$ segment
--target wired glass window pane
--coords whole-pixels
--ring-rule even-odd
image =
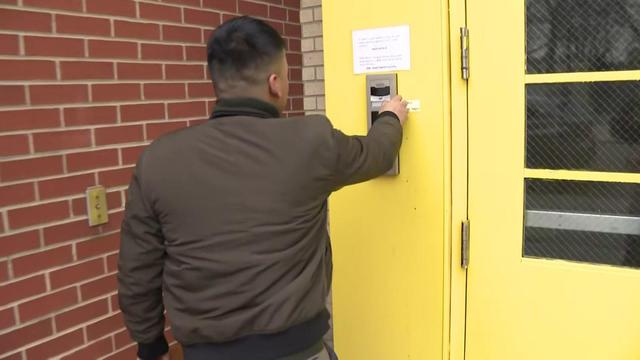
[[[534,180],[526,180],[526,205],[523,256],[530,257],[560,259],[640,268],[640,184],[632,184],[576,181]]]
[[[532,74],[572,72],[634,70],[640,69],[640,1],[634,0],[527,0],[527,32],[526,36],[527,48],[527,73]]]
[[[618,172],[640,172],[640,81],[617,81],[613,82],[539,84],[527,84],[526,93],[527,115],[526,154],[526,166],[535,169],[561,169]]]

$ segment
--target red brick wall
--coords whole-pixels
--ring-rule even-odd
[[[116,298],[115,276],[120,223],[131,170],[141,150],[152,140],[169,131],[205,121],[214,103],[205,63],[206,54],[204,44],[212,28],[235,14],[248,14],[268,19],[288,40],[292,85],[291,114],[302,112],[299,0],[0,0],[0,359],[42,359],[61,356],[65,359],[135,359],[135,348],[124,329]],[[87,224],[84,190],[95,184],[107,186],[110,223],[91,229]]]

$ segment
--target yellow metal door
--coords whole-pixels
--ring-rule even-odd
[[[334,260],[333,299],[335,344],[341,359],[354,360],[448,359],[449,249],[448,237],[450,193],[448,180],[449,124],[448,13],[449,9],[445,0],[404,0],[393,2],[378,0],[324,0],[323,7],[325,74],[327,114],[335,127],[349,134],[367,134],[366,75],[354,74],[352,31],[409,25],[411,41],[411,70],[397,72],[399,92],[408,99],[421,101],[421,111],[412,112],[405,127],[400,159],[400,175],[386,176],[361,184],[344,188],[330,198],[330,223]]]
[[[471,223],[470,265],[468,272],[466,358],[471,360],[558,359],[640,360],[640,70],[640,6],[637,0],[600,1],[568,0],[467,0],[468,27],[470,31],[469,128],[469,216]]]

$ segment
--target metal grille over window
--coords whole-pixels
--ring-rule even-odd
[[[640,268],[640,184],[608,183],[596,182],[536,180],[526,180],[526,198],[524,256],[530,257],[551,258]]]
[[[527,0],[527,70],[528,74],[617,70],[633,70],[640,69],[640,1],[636,0]]]
[[[563,169],[620,172],[640,172],[640,81],[618,81],[612,82],[542,84],[527,84],[527,167],[537,169]]]

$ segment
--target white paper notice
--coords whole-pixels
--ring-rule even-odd
[[[411,66],[410,33],[410,26],[403,26],[373,29],[359,30],[353,31],[354,73],[359,74],[375,72],[405,70],[410,70]]]

